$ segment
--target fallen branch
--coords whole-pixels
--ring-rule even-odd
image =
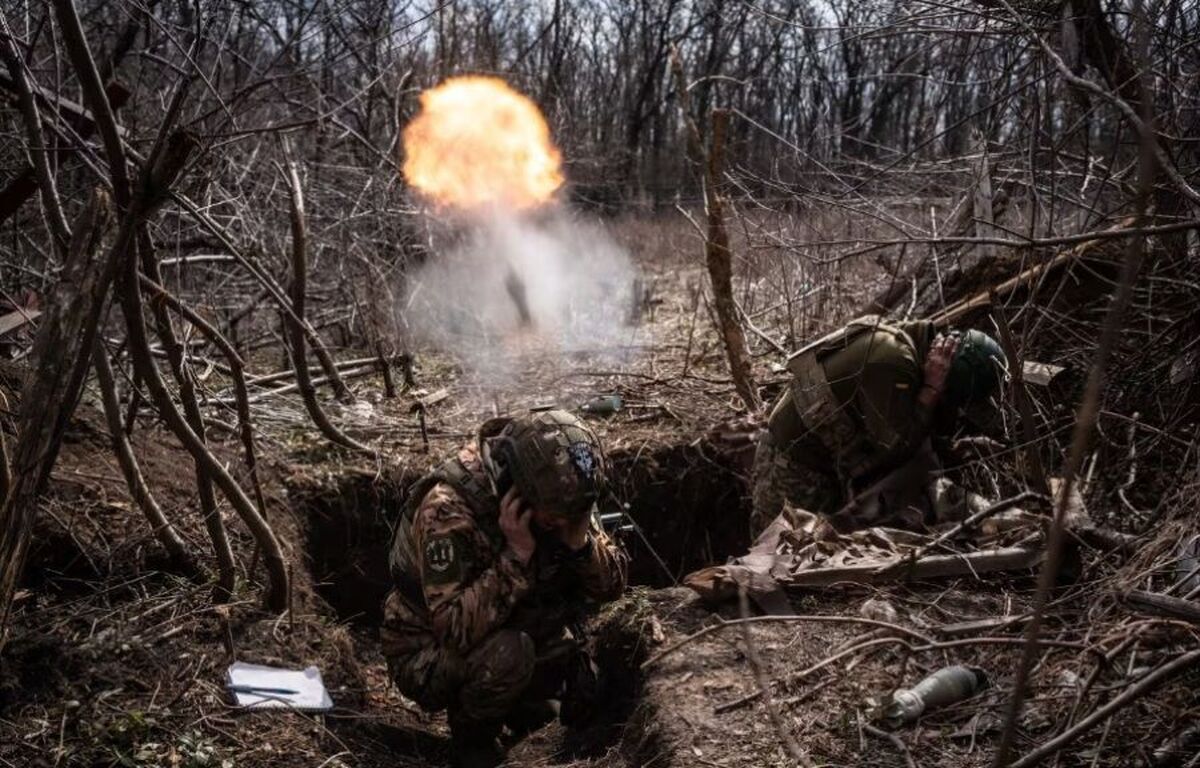
[[[758,689],[758,695],[763,699],[772,725],[792,760],[808,768],[813,768],[813,764],[787,729],[780,712],[769,690],[769,682],[754,644],[749,623],[743,622],[741,626],[745,653],[752,670]],[[749,618],[749,602],[745,588],[739,592],[739,603],[742,619]]]
[[[929,551],[989,517],[1012,508],[1029,500],[1043,498],[1042,494],[1026,491],[1012,497],[1001,500],[970,516],[927,543],[915,549],[911,555],[879,569],[877,573],[878,577],[886,579],[907,566],[914,566]]]
[[[262,386],[288,380],[295,377],[295,370],[292,366],[284,370],[259,376],[247,377],[246,382],[247,386]],[[338,361],[334,364],[339,371],[344,371],[366,365],[373,364],[378,365],[380,361],[378,356],[359,358],[348,360]],[[385,357],[390,364],[398,364],[403,365],[408,358],[407,354],[396,354]],[[320,373],[324,369],[319,366],[309,366],[310,375]],[[318,379],[314,379],[314,384],[318,382]]]
[[[734,620],[721,620],[683,638],[652,656],[640,665],[640,669],[647,669],[662,659],[690,643],[710,634],[745,623],[788,622],[802,621],[859,624],[882,628],[886,628],[926,643],[934,643],[931,638],[913,630],[892,623],[854,616],[818,615],[797,615],[783,616],[772,615],[743,618]]]
[[[1104,242],[1109,237],[1119,234],[1128,234],[1132,226],[1137,221],[1135,217],[1128,217],[1109,230],[1089,235],[1087,239],[1070,249],[1059,253],[1046,262],[1026,269],[1017,275],[971,297],[959,301],[928,318],[930,322],[942,327],[953,325],[970,312],[990,306],[994,297],[1002,298],[1032,284],[1044,275],[1063,267],[1080,258]]]
[[[878,739],[886,741],[893,745],[901,755],[907,768],[917,768],[917,765],[912,756],[908,748],[901,738],[896,734],[885,731],[869,724],[864,723],[862,726],[864,732]]]
[[[1157,668],[1129,687],[1122,693],[1067,730],[1010,764],[1009,768],[1029,768],[1071,744],[1088,731],[1107,720],[1126,707],[1136,702],[1166,682],[1200,664],[1200,650],[1192,650]]]
[[[1191,600],[1160,594],[1137,590],[1133,590],[1124,596],[1125,601],[1142,611],[1176,618],[1196,624],[1200,624],[1200,606]]]
[[[291,383],[283,386],[257,392],[249,398],[251,403],[257,403],[273,397],[302,391],[299,383]],[[361,363],[358,367],[341,370],[340,377],[342,381],[348,381],[364,377],[378,372],[378,362],[374,360],[367,363]],[[329,381],[328,377],[320,376],[311,379],[311,383],[314,388]],[[218,398],[218,402],[230,402],[228,397]]]

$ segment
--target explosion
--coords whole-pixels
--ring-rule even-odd
[[[551,140],[548,126],[537,105],[498,78],[477,76],[454,77],[420,95],[421,111],[406,127],[402,135],[406,156],[403,167],[404,178],[415,188],[439,204],[467,210],[491,207],[517,210],[530,208],[549,201],[563,182],[560,153]]]

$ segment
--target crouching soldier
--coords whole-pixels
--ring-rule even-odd
[[[398,690],[428,711],[447,710],[455,763],[461,766],[498,765],[504,754],[498,739],[505,725],[516,739],[557,716],[570,728],[589,717],[595,685],[594,669],[580,645],[578,623],[587,608],[618,598],[626,585],[627,557],[594,523],[596,504],[606,490],[606,463],[595,434],[575,416],[555,409],[512,419],[493,419],[482,426],[479,439],[415,484],[394,532],[390,557],[393,586],[384,604],[383,649]]]
[[[996,399],[1007,364],[1001,348],[990,336],[975,330],[937,334],[930,322],[893,323],[868,315],[802,348],[787,360],[793,380],[772,408],[766,432],[760,439],[753,468],[752,535],[756,536],[780,513],[785,500],[797,508],[826,516],[835,527],[845,530],[887,523],[920,528],[947,501],[930,497],[931,480],[940,466],[933,445],[963,430],[993,428],[999,420]]]

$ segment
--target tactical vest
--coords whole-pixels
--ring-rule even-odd
[[[817,438],[832,454],[839,472],[851,478],[860,477],[874,470],[880,454],[879,448],[859,420],[839,402],[828,381],[822,360],[827,355],[844,348],[865,333],[879,332],[891,335],[899,342],[915,349],[915,344],[909,335],[876,315],[865,315],[800,349],[788,358],[787,367],[793,376],[790,387],[793,404],[806,431]]]
[[[413,597],[412,590],[415,585],[415,597],[421,600],[420,581],[421,563],[412,540],[412,527],[417,511],[427,494],[439,483],[447,483],[465,500],[475,516],[475,521],[494,543],[501,543],[503,539],[499,526],[497,513],[499,502],[482,472],[474,472],[455,456],[446,461],[410,486],[406,500],[393,534],[389,558],[389,569],[393,581],[406,596]]]

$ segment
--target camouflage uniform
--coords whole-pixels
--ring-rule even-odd
[[[925,356],[932,340],[933,326],[924,322],[891,325],[870,317],[861,319],[805,348],[788,359],[794,379],[772,408],[768,429],[758,445],[753,472],[751,528],[755,536],[780,513],[784,501],[811,512],[834,516],[854,492],[863,489],[912,459],[929,437],[933,413],[918,401]],[[854,519],[838,518],[835,522],[851,528],[878,522],[868,516]]]
[[[499,721],[524,697],[552,698],[561,677],[553,662],[561,659],[566,627],[581,614],[581,607],[617,598],[626,586],[627,556],[593,523],[587,546],[573,553],[555,539],[540,534],[532,561],[525,565],[508,551],[498,523],[499,502],[490,487],[475,447],[469,446],[414,489],[419,494],[392,542],[393,588],[385,601],[381,640],[399,691],[427,710],[448,709],[452,726]]]

